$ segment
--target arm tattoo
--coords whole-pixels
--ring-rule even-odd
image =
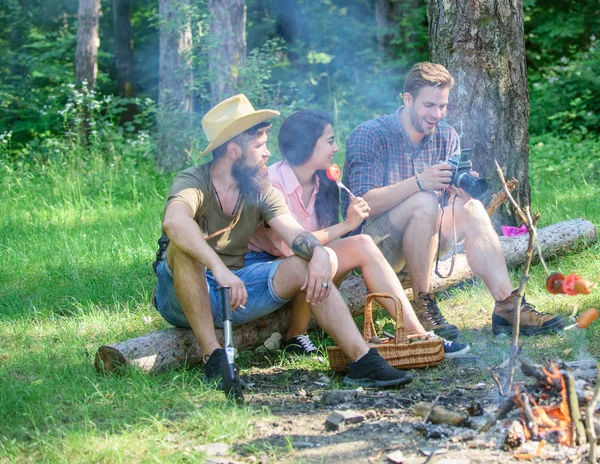
[[[322,244],[311,233],[307,232],[303,232],[296,237],[292,243],[291,248],[294,254],[304,259],[309,260],[312,258],[315,247],[322,247]]]

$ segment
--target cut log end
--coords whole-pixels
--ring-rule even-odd
[[[94,364],[98,373],[120,373],[125,366],[127,366],[127,361],[124,355],[117,349],[110,346],[104,345],[99,348],[96,354]]]

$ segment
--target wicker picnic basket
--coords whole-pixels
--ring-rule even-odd
[[[443,339],[439,338],[407,337],[404,324],[402,307],[398,298],[390,294],[384,293],[373,293],[368,295],[365,302],[363,337],[367,343],[376,335],[373,319],[372,300],[376,298],[389,298],[393,300],[396,308],[396,329],[395,338],[383,339],[381,344],[368,343],[370,347],[377,349],[378,353],[392,366],[399,369],[406,369],[419,368],[438,365],[444,360]],[[331,369],[337,372],[345,372],[351,359],[347,357],[340,347],[327,347],[328,356]]]

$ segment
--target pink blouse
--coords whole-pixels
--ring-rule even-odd
[[[319,181],[317,177],[315,188],[307,206],[302,202],[302,188],[293,170],[287,161],[279,161],[270,166],[268,170],[268,175],[273,186],[283,193],[287,204],[293,217],[297,220],[300,225],[309,231],[319,230],[315,211],[315,202],[319,187]],[[255,235],[251,239],[248,246],[251,251],[264,251],[278,257],[284,256],[288,257],[294,254],[284,241],[271,229],[262,225],[255,231]]]

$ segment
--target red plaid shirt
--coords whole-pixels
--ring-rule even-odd
[[[425,136],[421,144],[415,148],[399,122],[400,113],[405,107],[401,107],[394,114],[386,115],[363,123],[354,129],[346,141],[346,157],[343,174],[343,182],[356,196],[362,196],[370,190],[394,184],[409,178],[422,171],[428,166],[442,162],[460,151],[459,137],[455,130],[443,121],[439,123],[433,135]],[[349,196],[342,190],[342,213],[345,218],[349,202]],[[361,233],[362,225],[354,233]]]

